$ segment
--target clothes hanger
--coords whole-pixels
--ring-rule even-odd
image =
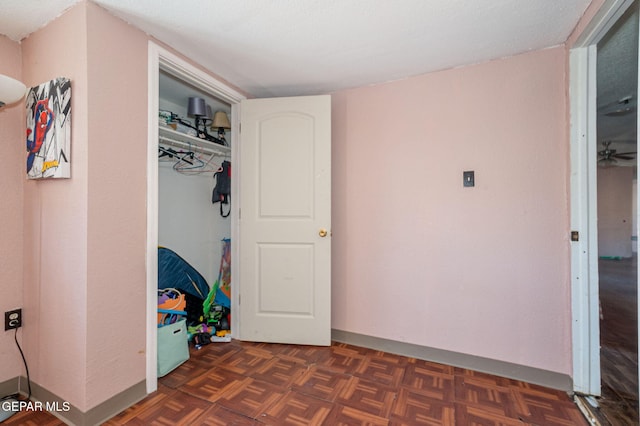
[[[187,155],[188,160],[183,157],[178,158],[181,161],[176,161],[173,166],[173,170],[180,171],[198,169],[202,168],[206,165],[203,161],[192,152]],[[188,166],[184,165],[183,162],[189,164]]]
[[[176,150],[172,148],[166,148],[159,145],[159,159],[175,161],[172,167],[175,171],[184,174],[191,174],[214,173],[222,171],[222,165],[217,162],[214,162],[214,158],[222,157],[228,161],[229,154],[210,153],[200,152],[197,146],[189,146],[189,150]],[[208,157],[203,160],[204,156]]]
[[[159,152],[161,152],[159,158],[165,157],[169,157],[171,159],[175,158],[179,161],[183,161],[189,164],[193,165],[193,162],[187,159],[188,158],[192,160],[194,159],[195,155],[192,151],[177,151],[170,148],[164,148],[159,145]]]

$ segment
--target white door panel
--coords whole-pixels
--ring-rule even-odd
[[[330,309],[331,245],[330,236],[331,218],[330,189],[331,183],[330,96],[311,96],[305,97],[248,100],[241,103],[241,141],[240,152],[242,168],[240,179],[241,192],[240,211],[240,339],[269,342],[322,345],[330,345]],[[320,229],[328,230],[326,236],[320,236]]]

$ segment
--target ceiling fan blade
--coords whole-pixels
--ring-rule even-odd
[[[633,113],[637,110],[636,109],[635,107],[625,106],[626,107],[621,107],[604,113],[605,116],[612,117],[620,117],[628,115]]]
[[[628,160],[633,160],[637,158],[635,156],[631,156],[627,155],[616,154],[616,155],[612,156],[619,159]]]

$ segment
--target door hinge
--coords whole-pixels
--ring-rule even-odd
[[[579,232],[577,231],[571,231],[571,240],[572,242],[576,242],[579,241]]]

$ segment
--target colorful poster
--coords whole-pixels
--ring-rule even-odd
[[[71,84],[68,78],[58,78],[29,89],[27,94],[26,103],[27,116],[26,125],[26,147],[27,153],[26,164],[27,178],[31,179],[54,178],[70,178],[70,150],[71,128]]]

